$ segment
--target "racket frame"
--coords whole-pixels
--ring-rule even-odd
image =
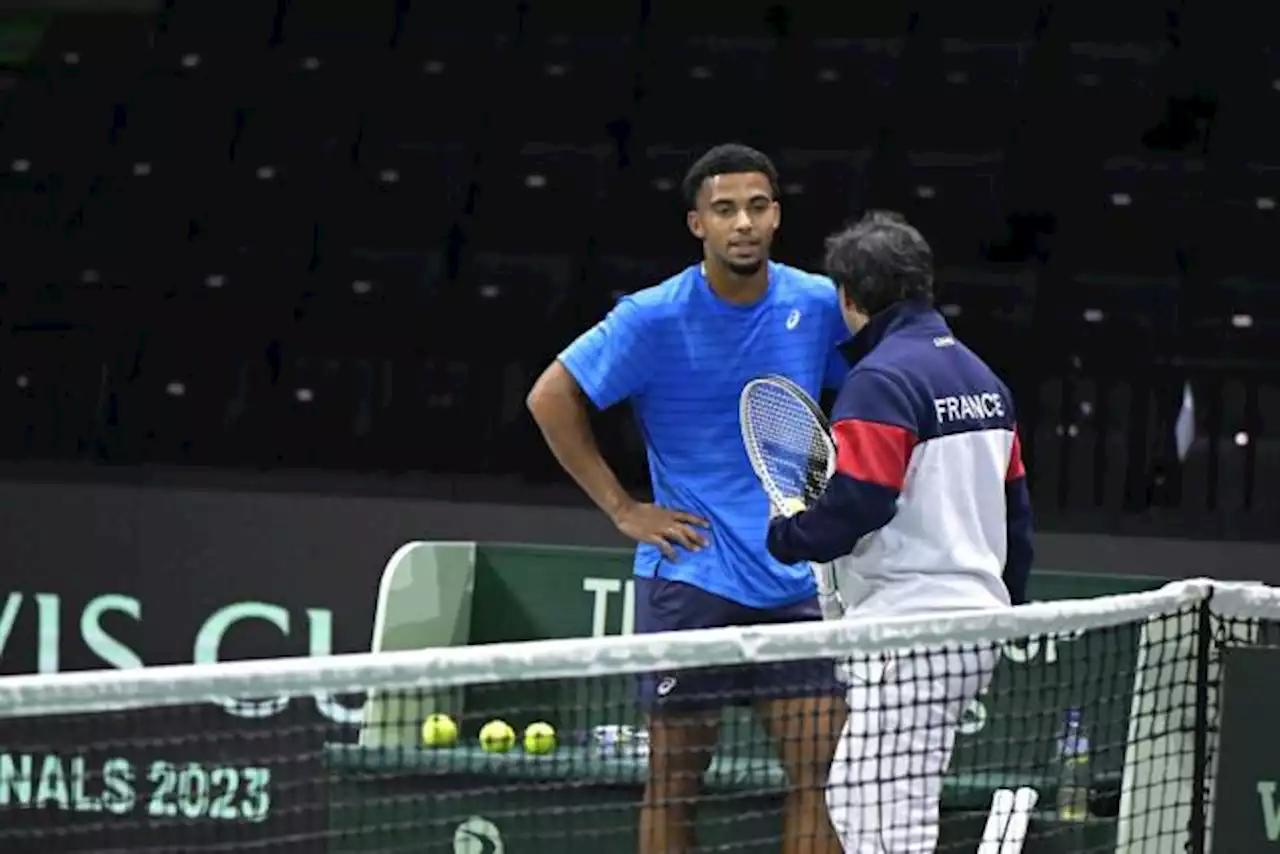
[[[745,448],[754,471],[776,512],[786,516],[794,515],[787,506],[787,496],[782,495],[761,459],[758,443],[748,415],[749,407],[748,402],[752,389],[764,386],[771,386],[782,389],[807,408],[817,424],[828,450],[827,465],[823,481],[824,488],[836,471],[836,451],[829,422],[819,406],[805,390],[789,378],[779,375],[767,375],[749,381],[744,387],[739,397],[739,410],[740,426]],[[806,502],[806,510],[812,504]]]
[[[836,450],[829,422],[819,406],[806,391],[789,378],[779,375],[767,375],[750,381],[744,387],[739,400],[740,428],[747,453],[754,472],[776,514],[788,516],[795,515],[786,507],[786,499],[777,488],[762,461],[748,414],[748,402],[752,388],[767,385],[782,389],[805,406],[816,421],[828,450],[824,486],[836,472]],[[843,618],[847,607],[840,595],[836,581],[833,564],[812,562],[810,566],[817,584],[823,618],[829,620]],[[812,504],[806,503],[805,510]]]

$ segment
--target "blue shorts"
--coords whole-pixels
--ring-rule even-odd
[[[838,679],[834,661],[828,658],[752,665],[741,665],[643,674],[639,679],[639,701],[644,710],[702,710],[783,698],[844,695],[847,687]],[[749,607],[685,583],[658,578],[635,578],[636,632],[643,633],[822,620],[817,597],[777,608],[761,609]]]

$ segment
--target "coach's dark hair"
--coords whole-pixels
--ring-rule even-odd
[[[779,179],[777,171],[771,159],[763,153],[748,146],[736,143],[730,143],[713,147],[691,165],[682,183],[682,193],[690,211],[696,207],[698,194],[704,182],[712,176],[724,174],[761,173],[768,177],[774,197],[778,195]]]
[[[907,300],[933,300],[933,254],[929,245],[919,232],[896,212],[874,210],[866,213],[858,222],[826,239],[825,272],[865,314],[873,315],[897,302]]]

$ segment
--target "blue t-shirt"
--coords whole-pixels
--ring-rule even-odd
[[[739,429],[739,395],[748,380],[771,374],[787,376],[817,399],[822,387],[838,387],[848,369],[835,347],[849,335],[840,313],[837,292],[829,279],[770,262],[768,292],[751,305],[733,305],[716,297],[697,264],[659,285],[623,298],[604,319],[569,345],[558,357],[594,404],[602,410],[628,398],[633,405],[645,443],[656,504],[696,514],[710,521],[709,545],[696,553],[677,548],[678,560],[669,562],[654,545],[639,544],[635,558],[635,575],[677,580],[751,607],[770,608],[797,602],[815,595],[815,583],[808,565],[784,566],[767,553],[768,502],[750,464]]]

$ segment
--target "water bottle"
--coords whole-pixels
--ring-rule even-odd
[[[602,758],[619,757],[639,759],[649,756],[649,738],[646,729],[625,725],[599,725],[592,728],[587,737],[588,744],[594,747],[596,754]]]
[[[1089,741],[1083,727],[1080,711],[1074,709],[1067,712],[1064,729],[1059,745],[1060,772],[1056,806],[1058,818],[1063,821],[1081,822],[1087,819],[1089,814],[1090,770]]]

